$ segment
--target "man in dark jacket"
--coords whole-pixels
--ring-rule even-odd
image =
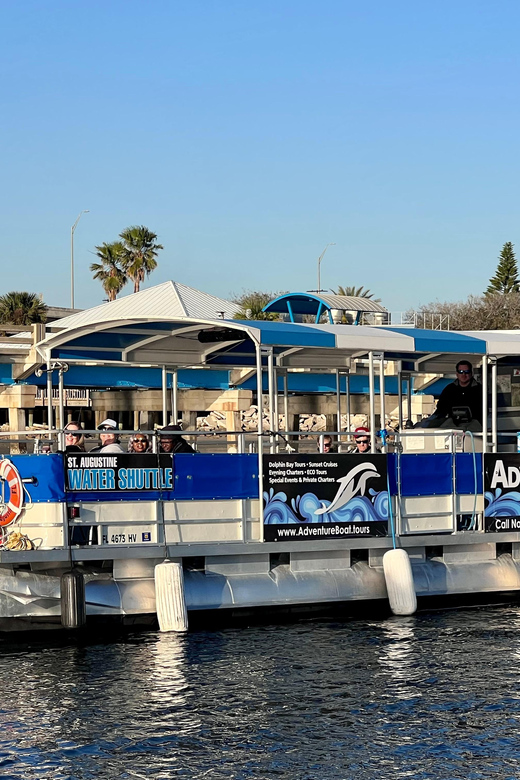
[[[483,409],[482,392],[482,386],[473,378],[472,364],[465,360],[461,360],[456,367],[457,379],[445,387],[440,396],[437,405],[435,416],[436,420],[449,418],[453,417],[453,407],[469,407],[472,417],[472,419],[482,424],[482,413]]]
[[[180,435],[181,427],[178,425],[168,425],[159,430],[159,448],[161,453],[194,453],[195,451],[189,443]]]

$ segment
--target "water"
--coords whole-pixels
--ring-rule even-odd
[[[195,633],[182,637],[149,632],[78,643],[49,636],[20,644],[5,636],[0,642],[0,774],[3,780],[85,778],[165,778],[323,780],[402,778],[502,778],[520,778],[520,607],[495,607],[424,614],[412,618],[340,622],[320,621]]]

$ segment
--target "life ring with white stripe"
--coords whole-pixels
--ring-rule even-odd
[[[16,520],[22,512],[24,501],[24,489],[22,479],[17,469],[11,461],[3,458],[0,462],[0,480],[7,482],[10,492],[9,499],[0,505],[3,507],[0,512],[0,527],[7,526]]]

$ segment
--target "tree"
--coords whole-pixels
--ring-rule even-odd
[[[510,242],[506,242],[503,246],[500,256],[495,276],[491,278],[487,289],[484,295],[520,293],[520,284],[518,278],[518,272],[517,263],[513,247],[514,245]]]
[[[274,293],[258,291],[245,291],[239,296],[232,296],[233,302],[241,306],[241,310],[232,318],[244,320],[278,320],[280,316],[276,313],[267,313],[262,311],[263,307],[282,293]]]
[[[124,247],[122,242],[114,242],[109,244],[105,243],[95,247],[97,257],[102,261],[99,263],[92,263],[89,268],[94,273],[93,278],[101,281],[102,286],[108,297],[108,301],[114,301],[125,285],[128,279],[122,266],[124,255]]]
[[[444,302],[436,302],[422,306],[417,310],[411,310],[406,313],[406,321],[418,327],[427,329],[474,330],[489,330],[516,329],[520,328],[520,293],[510,293],[501,295],[468,296],[468,300],[454,303]]]
[[[10,292],[0,297],[0,322],[15,325],[29,325],[33,323],[42,323],[46,321],[47,311],[47,306],[36,294],[27,292]]]
[[[157,235],[144,226],[131,226],[119,233],[123,244],[122,266],[127,277],[134,282],[134,292],[139,292],[141,283],[157,266],[156,258],[159,251],[163,249],[163,245],[156,243]]]
[[[346,287],[338,286],[337,290],[333,291],[334,295],[339,295],[351,297],[360,297],[374,300],[374,302],[378,303],[382,302],[380,298],[376,299],[373,298],[373,294],[369,289],[365,289],[362,285],[361,287],[349,286]]]

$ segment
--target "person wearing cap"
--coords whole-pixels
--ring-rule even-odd
[[[91,450],[92,453],[123,453],[124,451],[119,442],[117,423],[114,419],[109,418],[101,422],[97,429],[103,432],[100,435],[100,446]]]
[[[349,451],[350,454],[358,454],[365,455],[371,453],[370,440],[370,431],[365,427],[362,426],[355,429],[354,434],[354,446]]]
[[[181,427],[178,425],[168,425],[159,430],[159,449],[161,453],[170,453],[174,454],[181,453],[194,453],[195,451],[191,445],[180,435]]]

